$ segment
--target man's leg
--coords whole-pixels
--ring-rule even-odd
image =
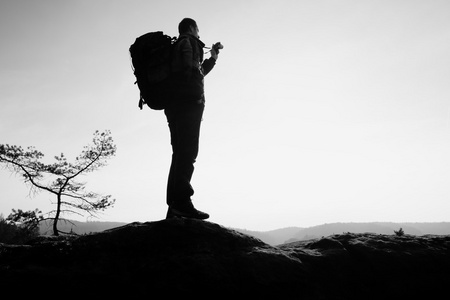
[[[173,151],[167,189],[167,203],[170,207],[179,208],[179,213],[183,210],[189,210],[188,216],[195,217],[196,214],[191,202],[191,196],[195,193],[191,185],[191,181],[194,169],[194,164],[198,154],[199,144],[200,127],[204,108],[204,104],[197,104],[175,109],[166,110],[166,114],[168,121],[171,134],[171,142]],[[201,218],[207,218],[206,214]]]

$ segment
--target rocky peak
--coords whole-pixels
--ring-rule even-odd
[[[255,238],[210,222],[185,219],[171,219],[153,222],[134,223],[90,235],[57,237],[40,237],[28,245],[0,245],[0,279],[4,286],[21,288],[24,292],[49,287],[53,291],[63,291],[72,295],[117,295],[121,293],[140,296],[157,295],[173,295],[198,296],[205,298],[244,295],[265,298],[272,296],[294,295],[300,299],[374,299],[387,296],[403,298],[407,297],[441,295],[450,282],[450,236],[404,236],[350,233],[276,246],[270,246]]]

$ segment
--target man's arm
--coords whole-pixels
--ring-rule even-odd
[[[210,50],[211,56],[209,59],[204,60],[203,65],[202,63],[203,72],[205,76],[212,70],[216,63],[217,58],[218,60],[219,49],[221,49],[224,47],[219,43],[217,44],[220,44],[220,48],[217,48],[214,44],[211,48],[211,52]]]
[[[203,73],[205,76],[212,70],[216,63],[216,58],[215,60],[212,56],[211,58],[204,60],[202,64],[203,72]]]

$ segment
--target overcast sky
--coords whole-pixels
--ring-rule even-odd
[[[168,126],[163,112],[137,108],[138,94],[131,68],[128,50],[135,38],[149,31],[161,31],[176,37],[178,23],[186,16],[198,21],[201,39],[208,45],[220,41],[224,46],[215,68],[206,78],[206,108],[202,125],[200,149],[193,181],[195,191],[194,204],[211,215],[210,221],[231,227],[264,230],[290,226],[310,226],[334,222],[364,222],[369,221],[424,222],[450,221],[450,2],[445,0],[340,0],[170,1],[125,1],[3,0],[0,4],[0,143],[35,147],[46,155],[46,162],[62,152],[73,160],[91,139],[94,131],[109,129],[117,145],[117,154],[106,167],[83,178],[92,191],[113,195],[117,204],[99,217],[103,221],[150,221],[162,219],[166,213],[165,194],[171,152]],[[7,217],[12,208],[52,210],[52,195],[43,192],[31,198],[20,178],[0,169],[0,213]]]

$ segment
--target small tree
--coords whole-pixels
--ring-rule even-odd
[[[17,173],[22,175],[26,184],[29,184],[32,191],[36,191],[44,190],[56,196],[56,209],[48,213],[53,221],[53,234],[58,236],[60,231],[56,228],[62,213],[74,213],[82,215],[79,211],[88,213],[92,215],[113,205],[115,200],[111,199],[111,195],[104,196],[96,193],[84,191],[86,183],[74,180],[81,175],[98,169],[106,165],[106,161],[115,155],[116,147],[110,134],[110,131],[101,132],[95,131],[92,144],[87,145],[78,157],[76,157],[75,163],[69,163],[63,153],[59,156],[55,156],[56,163],[46,164],[40,161],[45,155],[29,146],[26,151],[20,146],[0,144],[0,163],[12,172]]]
[[[394,232],[396,235],[397,236],[404,236],[405,233],[404,232],[402,228],[401,228],[397,231],[394,230]]]

